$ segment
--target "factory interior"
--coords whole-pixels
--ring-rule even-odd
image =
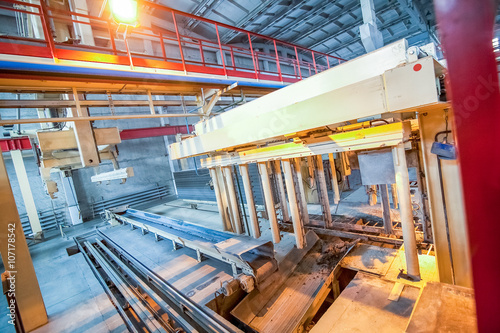
[[[183,0],[0,0],[0,271],[3,283],[0,298],[0,333],[109,332],[247,332],[258,333],[409,332],[500,332],[500,252],[498,242],[500,175],[500,99],[500,2],[496,0]]]

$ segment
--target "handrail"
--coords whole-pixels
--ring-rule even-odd
[[[176,13],[193,19],[227,28],[233,30],[246,34],[249,33],[254,36],[272,41],[276,41],[284,45],[291,47],[296,47],[303,50],[308,51],[313,51],[307,48],[291,43],[287,42],[264,35],[243,29],[209,19],[205,18],[181,11],[162,5],[145,0],[140,0],[139,3],[150,7],[162,9],[168,11],[172,11]],[[334,58],[341,61],[346,61],[346,60],[335,56],[329,55],[325,53],[314,51],[314,52],[323,56],[328,57]]]
[[[182,71],[186,74],[191,73],[199,73],[285,82],[293,82],[322,71],[344,60],[321,52],[311,50],[294,44],[184,12],[144,0],[139,1],[140,5],[146,6],[165,13],[170,16],[175,30],[170,32],[166,29],[151,27],[138,27],[131,29],[121,38],[115,37],[118,25],[110,19],[49,7],[42,1],[40,5],[14,0],[0,0],[0,9],[19,12],[36,17],[41,21],[40,31],[44,38],[33,38],[22,36],[4,35],[0,36],[0,53],[31,56],[51,57],[55,60],[75,60],[126,65],[132,67],[148,67]],[[52,35],[53,22],[65,22],[89,26],[93,29],[92,37],[96,40],[95,31],[101,31],[100,37],[106,39],[108,33],[110,45],[102,46],[97,45],[79,44],[77,40],[68,42],[55,40]],[[217,37],[215,41],[188,36],[180,33],[177,16],[182,16],[208,23],[214,26]],[[248,46],[222,44],[219,33],[220,27],[243,33],[248,39]],[[135,39],[149,40],[153,43],[159,43],[162,55],[158,55],[158,47],[145,51],[130,50],[129,41]],[[254,49],[255,37],[269,42],[270,53]],[[305,51],[311,60],[300,59],[298,50]],[[5,3],[26,6],[23,8],[6,7]],[[285,57],[282,52],[286,52],[296,58]],[[326,66],[317,61],[326,58]],[[213,57],[207,57],[206,52],[211,52]],[[165,51],[170,49],[175,51],[169,54]],[[198,52],[198,56],[193,56],[193,52]],[[11,44],[1,41],[7,39]],[[33,12],[26,9],[32,8]],[[35,42],[30,44],[25,42]]]

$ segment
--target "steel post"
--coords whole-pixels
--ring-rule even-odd
[[[297,183],[299,195],[299,200],[301,205],[301,209],[303,220],[303,224],[305,225],[309,224],[309,216],[305,194],[301,169],[301,159],[299,158],[295,158],[293,163],[295,168],[295,170],[297,177]]]
[[[305,246],[303,225],[300,216],[297,197],[296,196],[296,192],[293,177],[291,161],[289,160],[282,160],[283,169],[285,177],[286,186],[292,218],[293,225],[297,248],[301,249]]]
[[[314,155],[317,178],[317,180],[319,191],[319,199],[321,203],[326,227],[331,226],[332,222],[332,218],[330,208],[327,189],[322,157],[322,155]]]
[[[285,189],[279,160],[275,160],[275,161],[270,163],[274,163],[274,169],[279,192],[283,221],[290,221],[290,217],[286,198]]]
[[[409,177],[405,153],[404,144],[402,142],[393,148],[393,155],[396,177],[396,184],[398,192],[398,196],[400,201],[400,211],[402,228],[407,271],[408,275],[416,279],[420,279],[418,256],[412,206],[409,182]]]
[[[222,223],[222,227],[224,231],[228,231],[229,230],[228,226],[232,225],[231,224],[225,208],[221,194],[220,185],[217,175],[216,169],[214,168],[210,168],[209,171],[212,181],[216,198],[218,208]]]
[[[339,189],[337,176],[335,164],[335,161],[333,157],[333,153],[330,153],[329,156],[330,165],[331,169],[331,177],[332,187],[334,195],[333,196],[334,204],[338,204],[340,200],[340,193]]]
[[[265,203],[267,211],[272,234],[272,238],[274,243],[280,243],[280,233],[276,214],[275,205],[273,197],[272,192],[269,176],[268,167],[266,162],[259,162],[258,165],[263,190],[264,194]]]
[[[386,184],[379,184],[380,191],[381,195],[381,203],[383,215],[383,220],[385,232],[387,234],[391,234],[392,232],[392,221],[391,214],[389,197],[388,190],[388,185]]]
[[[259,238],[261,234],[260,233],[259,223],[256,210],[252,189],[252,187],[248,170],[248,164],[240,164],[239,167],[240,172],[243,182],[244,190],[248,209],[250,217],[250,222],[251,233],[254,238]]]
[[[391,184],[391,192],[393,203],[393,208],[396,209],[398,208],[398,202],[397,189],[396,184]]]
[[[232,167],[228,166],[224,166],[226,167],[222,167],[223,172],[225,181],[227,186],[227,191],[229,199],[229,209],[232,219],[235,230],[234,230],[237,234],[241,234],[243,232],[242,227],[239,204],[235,190],[235,186],[233,178]]]

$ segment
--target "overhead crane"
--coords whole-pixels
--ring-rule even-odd
[[[257,162],[261,176],[266,205],[275,243],[279,242],[279,229],[271,183],[269,179],[270,172],[281,174],[280,163],[285,177],[288,201],[281,202],[285,210],[289,207],[298,249],[304,246],[304,226],[310,224],[302,181],[301,165],[304,158],[308,157],[308,164],[321,175],[318,179],[325,227],[330,227],[332,218],[326,189],[321,154],[345,154],[346,152],[389,149],[389,158],[393,161],[400,209],[408,275],[418,279],[420,275],[417,256],[417,248],[405,150],[413,148],[409,139],[426,123],[425,118],[428,114],[443,114],[449,107],[445,97],[441,78],[445,70],[431,55],[419,58],[409,51],[406,41],[402,40],[285,88],[195,125],[195,136],[170,145],[172,159],[177,159],[208,154],[202,161],[202,166],[215,169],[211,173],[218,191],[228,193],[228,200],[223,200],[222,195],[218,196],[219,209],[238,212],[238,204],[231,194],[232,165],[240,165],[243,179],[247,178],[244,165]],[[231,214],[230,219],[235,231],[241,230],[237,214]],[[427,158],[426,147],[419,147]],[[252,226],[258,225],[258,221],[253,217]],[[222,184],[228,184],[226,189],[220,191]],[[251,193],[251,189],[246,189],[245,193]],[[429,165],[424,165],[427,173]]]

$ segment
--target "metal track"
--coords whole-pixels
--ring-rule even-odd
[[[140,262],[101,231],[97,230],[97,232],[85,238],[74,239],[101,284],[117,309],[129,331],[135,332],[241,332],[239,329],[209,309],[199,305],[189,299],[151,270]]]

